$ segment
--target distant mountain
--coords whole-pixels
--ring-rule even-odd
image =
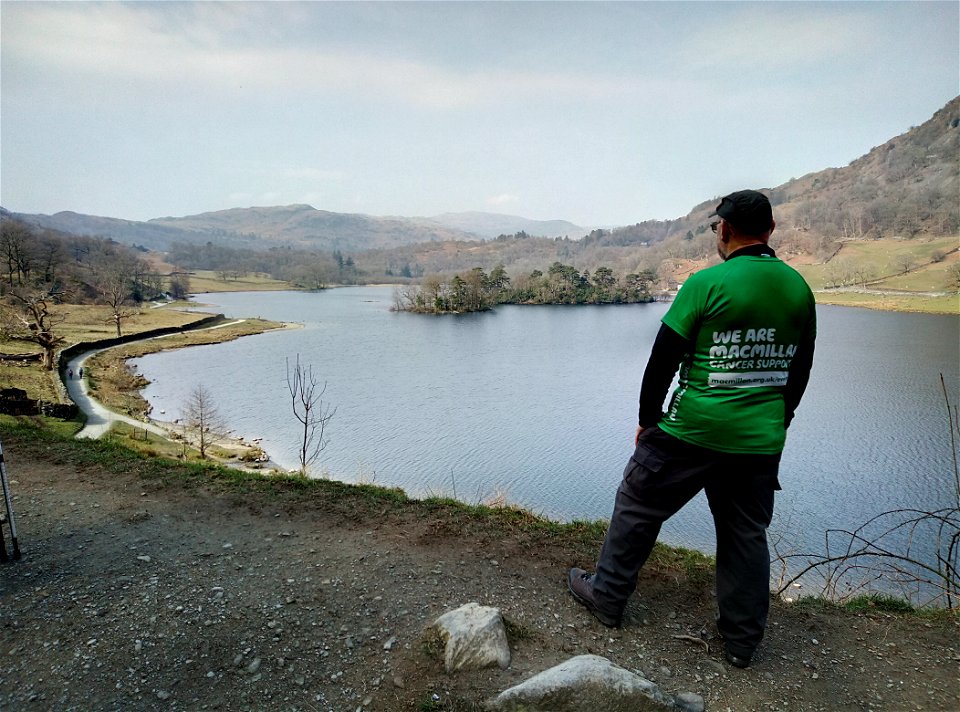
[[[412,244],[451,241],[469,241],[522,232],[535,236],[561,236],[580,237],[588,231],[565,221],[537,221],[521,217],[483,213],[450,213],[428,218],[380,217],[318,210],[308,205],[297,204],[284,206],[236,208],[181,217],[164,217],[142,222],[87,215],[67,211],[49,215],[9,213],[14,217],[35,226],[73,234],[111,238],[124,244],[138,244],[153,250],[166,251],[173,243],[204,244],[208,242],[236,248],[264,249],[280,245],[319,251],[359,252],[374,249],[388,249]]]
[[[286,206],[237,208],[177,218],[169,217],[151,220],[148,224],[189,231],[200,234],[261,241],[261,248],[281,244],[315,250],[353,252],[394,247],[416,243],[455,240],[477,239],[466,232],[438,224],[430,224],[404,217],[376,217],[360,214],[335,213],[316,209],[308,205],[296,204]]]
[[[287,246],[313,250],[355,252],[373,249],[382,249],[423,242],[478,239],[474,235],[449,227],[406,218],[380,218],[357,214],[346,214],[317,210],[307,204],[290,206],[238,208],[182,217],[165,217],[142,222],[64,212],[48,215],[9,213],[14,217],[34,226],[80,235],[107,237],[125,244],[138,244],[153,250],[166,251],[175,241],[193,245],[211,243],[238,248],[263,249],[278,246]]]
[[[549,237],[568,237],[575,239],[587,234],[590,230],[562,220],[538,221],[517,216],[479,212],[459,212],[457,213],[447,213],[423,219],[428,223],[440,225],[472,234],[482,238],[495,238],[501,235],[510,235],[523,232],[530,236]]]

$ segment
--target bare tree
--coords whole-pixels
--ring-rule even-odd
[[[115,325],[117,338],[122,336],[121,323],[126,320],[138,314],[138,310],[127,308],[130,303],[135,279],[138,272],[137,260],[115,256],[99,269],[95,286],[105,304],[110,307],[111,315],[107,321]]]
[[[940,378],[943,391],[952,455],[952,502],[947,506],[933,511],[916,508],[901,508],[880,513],[852,530],[829,529],[824,533],[824,553],[792,553],[776,557],[785,571],[799,560],[800,568],[791,577],[782,576],[778,593],[782,595],[793,584],[804,577],[820,576],[825,597],[842,599],[868,589],[878,581],[882,588],[899,590],[906,600],[922,605],[941,606],[954,610],[960,607],[960,468],[958,450],[960,443],[960,415],[951,401],[942,373]]]
[[[185,299],[189,296],[190,288],[190,281],[189,274],[185,272],[173,272],[170,277],[169,284],[171,296],[175,299]]]
[[[8,284],[22,286],[30,283],[30,274],[36,258],[33,247],[36,238],[30,228],[16,220],[4,219],[0,224],[0,255],[5,264]]]
[[[202,459],[206,459],[208,449],[216,440],[223,435],[225,429],[223,420],[208,390],[201,383],[193,389],[189,396],[184,414],[187,427],[195,433],[196,443]]]
[[[310,366],[301,364],[298,353],[292,371],[288,358],[286,362],[286,375],[288,390],[294,415],[301,425],[301,434],[299,454],[300,473],[305,476],[309,468],[317,459],[328,443],[325,434],[326,428],[336,411],[336,407],[332,410],[322,401],[327,385],[325,381],[321,387]]]
[[[30,290],[16,288],[9,293],[10,306],[3,307],[0,322],[0,333],[9,340],[37,343],[43,350],[42,366],[47,370],[53,370],[54,357],[57,347],[65,343],[65,339],[56,334],[55,330],[64,320],[63,316],[51,312],[51,308],[61,294],[48,285]]]

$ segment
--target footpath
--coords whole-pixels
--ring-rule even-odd
[[[388,492],[325,481],[306,488],[292,480],[261,480],[247,475],[199,474],[183,464],[121,455],[97,444],[50,438],[20,428],[0,428],[17,515],[22,560],[0,566],[0,710],[133,710],[476,711],[493,695],[576,655],[595,654],[642,675],[673,695],[689,691],[703,698],[707,711],[960,710],[960,636],[956,616],[908,616],[878,611],[851,613],[824,607],[774,603],[767,637],[747,671],[730,668],[708,630],[713,616],[712,584],[668,570],[646,569],[622,630],[605,629],[569,597],[564,580],[569,566],[590,566],[598,543],[550,533],[509,515],[474,517],[453,506],[410,501]],[[499,608],[508,623],[511,666],[449,674],[425,640],[424,631],[439,615],[471,601]],[[604,712],[588,700],[579,709]]]

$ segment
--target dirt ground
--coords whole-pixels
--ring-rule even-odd
[[[23,559],[0,566],[0,710],[284,710],[333,711],[473,710],[492,695],[574,655],[593,652],[648,677],[667,691],[701,694],[708,710],[960,710],[960,639],[956,617],[923,617],[875,612],[856,614],[828,608],[774,604],[769,632],[752,667],[741,671],[724,663],[717,640],[707,649],[676,637],[709,628],[714,609],[709,587],[662,571],[645,572],[624,629],[607,630],[571,600],[564,583],[569,566],[590,566],[589,552],[500,526],[461,526],[454,518],[416,503],[362,505],[345,496],[304,495],[289,487],[251,492],[157,476],[155,465],[122,468],[77,456],[79,446],[57,447],[14,431],[2,433]],[[509,625],[513,658],[511,668],[447,675],[422,642],[423,631],[441,613],[471,601],[500,608]]]

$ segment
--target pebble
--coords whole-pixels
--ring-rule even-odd
[[[703,661],[704,666],[711,672],[721,675],[726,675],[726,670],[722,664],[714,660],[710,659],[707,659]]]
[[[156,694],[157,698],[163,701],[168,700],[171,696],[171,692],[164,690],[159,690]]]
[[[255,658],[246,668],[247,673],[252,675],[258,672],[261,665],[261,658]]]

